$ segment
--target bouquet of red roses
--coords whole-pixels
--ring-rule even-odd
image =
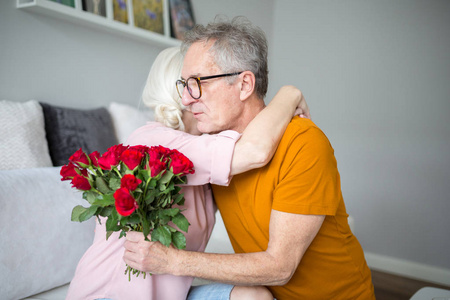
[[[72,221],[84,222],[95,215],[100,223],[100,216],[106,218],[107,240],[114,231],[121,231],[119,237],[123,237],[130,230],[143,232],[145,239],[151,232],[151,240],[160,242],[166,246],[172,244],[179,249],[184,249],[186,245],[185,235],[167,223],[171,222],[186,233],[190,224],[183,214],[181,209],[176,206],[184,205],[184,196],[180,192],[180,187],[176,185],[185,183],[186,175],[194,173],[193,164],[186,156],[174,149],[169,149],[161,146],[149,147],[141,145],[133,146],[125,146],[120,144],[111,147],[102,155],[97,151],[88,155],[81,148],[69,158],[69,163],[61,168],[62,181],[70,179],[73,187],[83,192],[83,197],[90,205],[89,207],[77,206],[72,211]],[[139,275],[141,272],[128,267],[125,273]]]

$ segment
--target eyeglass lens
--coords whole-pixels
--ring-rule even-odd
[[[181,97],[182,97],[183,91],[185,86],[186,86],[188,91],[192,98],[196,99],[200,98],[200,89],[198,81],[194,78],[191,77],[186,80],[186,83],[180,80],[177,81],[177,90],[180,96]]]

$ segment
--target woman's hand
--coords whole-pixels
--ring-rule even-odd
[[[281,87],[278,93],[284,97],[288,98],[296,99],[298,102],[298,104],[295,111],[293,116],[297,116],[297,115],[303,118],[307,118],[311,120],[310,111],[303,94],[299,89],[292,85],[287,85]]]
[[[303,95],[300,90],[301,95],[301,99],[299,105],[298,105],[294,114],[299,116],[302,118],[306,118],[311,119],[309,108]]]

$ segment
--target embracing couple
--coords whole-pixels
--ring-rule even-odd
[[[362,248],[350,229],[340,186],[340,179],[333,149],[324,133],[310,120],[308,108],[301,92],[293,86],[283,86],[266,107],[264,101],[268,86],[267,45],[264,33],[244,18],[236,18],[231,21],[217,21],[204,26],[198,25],[187,34],[181,48],[170,48],[162,51],[152,66],[142,97],[144,104],[155,109],[155,120],[136,130],[126,142],[130,145],[161,145],[180,150],[194,163],[195,174],[188,175],[188,185],[181,187],[186,199],[184,214],[191,224],[187,235],[187,248],[183,250],[144,240],[142,233],[130,232],[121,240],[115,232],[106,242],[104,222],[97,224],[94,242],[82,258],[70,286],[67,299],[155,299],[159,300],[208,299],[375,299],[370,270],[367,266]],[[221,212],[235,254],[203,253],[214,225],[215,204]],[[126,264],[133,268],[154,274],[145,278],[133,278],[130,283],[123,273]],[[217,283],[190,287],[194,277],[210,280]]]

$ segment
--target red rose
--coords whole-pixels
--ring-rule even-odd
[[[136,149],[131,148],[122,152],[121,156],[120,154],[120,159],[130,170],[134,170],[141,162],[144,155],[143,153]]]
[[[154,177],[161,173],[161,172],[165,171],[166,167],[166,163],[165,163],[160,160],[151,160],[149,161],[149,165],[151,172],[151,177]]]
[[[119,163],[119,157],[113,152],[115,151],[109,151],[109,150],[103,154],[98,160],[98,164],[102,170],[111,170],[113,166],[117,166]]]
[[[123,216],[128,216],[132,214],[138,206],[137,202],[135,200],[128,189],[123,187],[117,190],[114,194],[115,202],[116,209],[119,214]]]
[[[112,168],[113,167],[118,165],[120,161],[119,160],[120,156],[128,147],[124,146],[121,144],[110,147],[98,160],[99,165],[102,169],[107,170],[111,170]]]
[[[63,165],[61,168],[60,174],[62,177],[61,181],[69,180],[73,178],[74,176],[78,175],[75,165],[73,163],[69,162],[67,165]]]
[[[80,148],[80,149],[75,152],[69,159],[69,162],[71,162],[76,165],[84,167],[89,166],[89,159],[85,152]]]
[[[147,153],[150,148],[148,146],[142,145],[133,145],[135,146],[130,146],[129,149],[132,149],[137,150],[143,153],[143,154]]]
[[[171,152],[171,161],[169,167],[175,175],[181,175],[181,176],[194,173],[193,164],[186,156],[176,150]]]
[[[122,153],[124,151],[129,148],[127,147],[129,146],[125,146],[122,144],[117,144],[119,145],[115,145],[109,148],[108,150],[112,151],[119,157]]]
[[[163,158],[164,158],[170,154],[170,149],[166,148],[162,146],[152,146],[148,151],[149,156],[149,160],[160,160]],[[164,159],[163,160],[164,162]]]
[[[133,191],[137,188],[140,183],[142,183],[142,180],[139,179],[134,176],[135,175],[129,174],[127,174],[123,176],[121,180],[121,187],[127,188],[128,190]]]
[[[91,186],[88,180],[88,179],[81,175],[78,174],[74,176],[71,182],[72,183],[72,187],[74,187],[80,190],[84,190],[86,191],[91,189]]]
[[[93,166],[98,167],[98,160],[100,157],[100,153],[97,151],[95,151],[90,154],[89,153],[89,157]]]

